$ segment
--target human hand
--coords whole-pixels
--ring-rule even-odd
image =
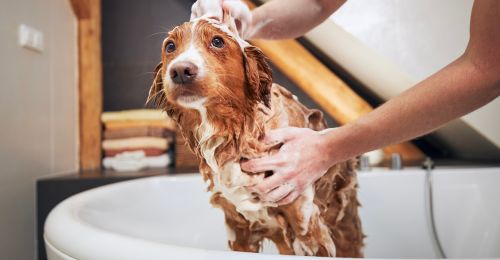
[[[264,138],[263,142],[270,145],[274,144],[283,143],[283,144],[277,153],[267,156],[242,162],[240,167],[245,171],[255,173],[269,171],[273,171],[273,175],[267,178],[261,183],[247,188],[251,191],[258,193],[263,201],[275,202],[279,205],[288,204],[295,200],[310,185],[325,174],[332,164],[329,159],[328,154],[328,146],[323,138],[324,132],[318,132],[308,128],[302,128],[288,127],[269,131]]]
[[[204,16],[211,17],[216,17],[222,21],[223,19],[223,10],[227,10],[231,16],[235,19],[235,23],[240,37],[246,40],[249,36],[250,30],[252,22],[252,14],[247,5],[243,1],[239,0],[198,0],[192,5],[191,12],[191,20]]]

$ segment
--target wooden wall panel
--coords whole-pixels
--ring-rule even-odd
[[[101,125],[100,118],[102,111],[102,72],[101,49],[101,0],[71,0],[72,7],[78,19],[78,54],[79,66],[78,70],[79,86],[79,121],[80,125],[79,129],[80,141],[79,145],[80,159],[80,170],[83,172],[87,170],[97,169],[101,167]]]
[[[90,5],[91,7],[90,1],[92,0],[70,0],[70,1],[72,8],[73,11],[78,20],[85,19],[89,19],[90,17]]]

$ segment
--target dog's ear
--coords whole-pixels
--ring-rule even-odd
[[[146,104],[148,104],[152,102],[155,106],[159,108],[164,108],[161,106],[164,106],[166,101],[166,95],[164,91],[162,77],[162,67],[163,65],[161,61],[156,67],[154,71],[154,77],[153,82],[149,91],[149,94],[147,99]]]
[[[261,101],[268,107],[270,106],[270,94],[272,83],[272,71],[270,67],[267,62],[266,58],[260,49],[251,45],[244,48],[245,75],[247,83],[247,87],[246,89],[249,99],[256,102]]]
[[[327,123],[321,111],[317,109],[311,109],[307,115],[308,127],[316,131],[322,130],[326,128],[327,128]]]

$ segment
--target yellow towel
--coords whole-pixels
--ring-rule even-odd
[[[164,111],[156,109],[135,109],[133,110],[127,110],[111,112],[103,112],[101,116],[101,120],[105,123],[111,121],[118,121],[141,120],[167,120],[168,118],[167,114]]]
[[[105,150],[128,149],[133,149],[150,148],[161,149],[165,150],[168,149],[168,143],[167,139],[163,138],[153,137],[135,137],[133,138],[128,138],[109,140],[104,140],[102,143],[102,148]]]

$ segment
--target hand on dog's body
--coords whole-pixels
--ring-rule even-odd
[[[237,28],[239,35],[242,39],[247,39],[250,37],[250,33],[252,29],[252,14],[247,5],[243,1],[239,0],[198,0],[192,5],[191,12],[191,20],[196,19],[203,17],[214,17],[220,20],[224,19],[223,18],[223,10],[225,10],[234,18]]]
[[[280,205],[288,204],[296,199],[309,186],[325,174],[332,165],[330,160],[324,155],[328,153],[329,148],[323,141],[324,132],[314,130],[307,128],[287,127],[268,131],[262,141],[264,144],[271,145],[281,143],[282,145],[277,153],[261,158],[243,162],[241,164],[242,170],[250,172],[258,172],[273,171],[274,174],[260,183],[248,188],[252,191],[258,192],[263,200],[272,202],[276,202]]]

